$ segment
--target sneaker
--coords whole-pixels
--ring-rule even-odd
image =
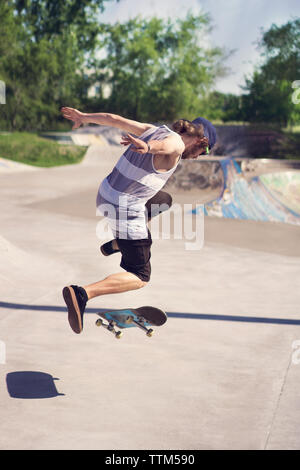
[[[112,254],[116,253],[120,251],[119,249],[114,249],[112,245],[113,240],[110,241],[104,244],[100,247],[100,250],[104,256],[108,256]]]
[[[88,298],[86,291],[82,287],[71,285],[64,288],[62,292],[68,311],[68,320],[71,327],[73,331],[77,334],[81,333],[83,329],[83,317],[86,305]]]

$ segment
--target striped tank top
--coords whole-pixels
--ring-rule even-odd
[[[97,198],[97,207],[98,213],[105,216],[115,238],[131,239],[133,240],[147,238],[148,234],[145,204],[150,199],[162,188],[176,169],[180,159],[175,166],[171,170],[164,172],[160,172],[155,169],[153,159],[155,155],[148,153],[144,154],[140,154],[134,151],[132,144],[123,154],[120,158],[110,174],[103,180],[99,188]],[[139,138],[145,142],[152,140],[162,140],[174,134],[180,139],[179,135],[164,125],[159,127],[153,127],[144,132]]]

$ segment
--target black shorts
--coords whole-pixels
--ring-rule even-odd
[[[133,273],[143,281],[145,282],[149,282],[151,273],[151,264],[150,264],[152,240],[150,232],[148,228],[148,238],[143,239],[131,240],[117,238],[118,244],[122,257],[120,266],[127,271]],[[146,204],[146,209],[148,213],[148,222],[153,217],[169,209],[172,204],[172,197],[167,193],[163,191],[159,191],[155,196],[148,200]]]
[[[149,282],[151,273],[151,264],[150,264],[152,240],[150,231],[148,229],[148,238],[134,240],[117,238],[118,247],[122,255],[120,266],[127,271],[133,273],[143,281],[145,282]]]

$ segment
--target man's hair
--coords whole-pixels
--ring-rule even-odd
[[[206,150],[209,145],[209,142],[207,137],[205,137],[204,132],[204,126],[201,124],[196,124],[191,122],[191,121],[185,119],[181,119],[175,122],[174,122],[172,126],[174,131],[180,135],[186,134],[187,135],[193,137],[200,137],[202,140],[198,147],[199,147],[199,152],[203,153],[203,151],[207,151]]]
[[[181,119],[173,123],[172,127],[175,132],[181,135],[184,134],[191,136],[203,138],[204,136],[204,128],[202,124],[194,124],[190,121],[185,119]]]

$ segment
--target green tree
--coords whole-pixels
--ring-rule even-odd
[[[24,25],[30,30],[35,41],[38,42],[44,38],[48,39],[56,35],[64,35],[67,30],[71,27],[77,38],[79,49],[90,50],[95,47],[96,39],[98,32],[98,23],[97,16],[99,12],[103,12],[105,4],[108,0],[14,0],[15,11],[21,19]]]
[[[230,121],[243,121],[242,104],[242,99],[240,96],[229,93],[224,93],[216,91],[212,91],[202,102],[205,108],[205,116],[212,121],[216,120],[220,120],[225,122]]]
[[[215,79],[225,73],[223,63],[225,52],[219,48],[210,48],[204,45],[203,37],[210,30],[210,20],[208,15],[195,16],[188,13],[185,19],[179,19],[175,22],[156,18],[144,19],[137,17],[123,24],[117,23],[113,25],[101,25],[102,33],[98,44],[105,52],[105,57],[94,61],[94,65],[97,71],[96,75],[102,86],[98,104],[108,110],[122,113],[135,119],[155,121],[162,120],[171,120],[179,116],[188,118],[197,115],[201,107],[201,101],[212,86]],[[109,97],[105,99],[103,92],[104,86],[110,86],[111,93]]]
[[[268,31],[264,32],[259,43],[262,53],[263,64],[254,71],[252,77],[246,79],[246,84],[244,88],[247,92],[243,97],[243,109],[247,120],[251,122],[273,122],[285,126],[289,123],[293,123],[300,122],[300,105],[293,104],[292,97],[294,91],[291,84],[300,77],[300,19],[298,18],[282,26],[272,25]]]
[[[60,117],[60,107],[67,103],[79,107],[86,94],[89,81],[85,75],[86,55],[93,52],[96,34],[98,27],[95,13],[103,8],[105,0],[9,0],[0,3],[1,28],[0,33],[0,79],[6,83],[6,104],[1,107],[0,126],[8,130],[38,130],[56,126],[57,121]]]

